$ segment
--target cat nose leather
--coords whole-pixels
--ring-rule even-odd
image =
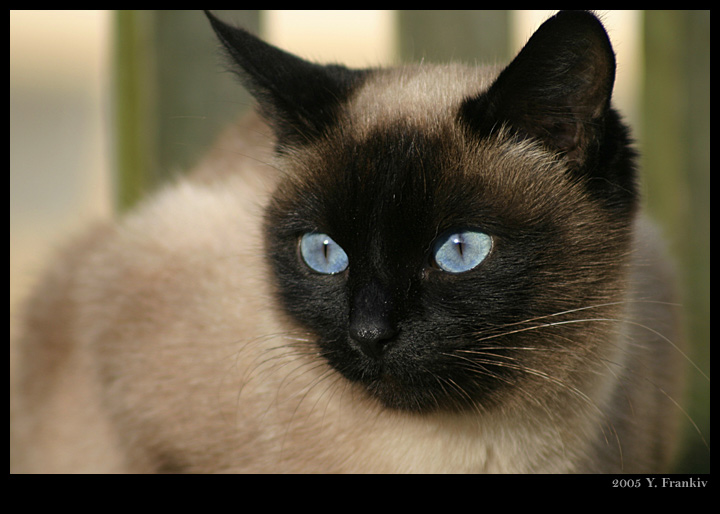
[[[385,320],[380,319],[378,320],[369,320],[363,323],[351,323],[349,331],[352,339],[358,343],[362,351],[371,358],[378,358],[382,355],[385,344],[397,334],[397,330]]]
[[[361,351],[371,358],[379,358],[382,354],[387,342],[399,332],[391,320],[392,310],[392,302],[386,290],[378,282],[372,282],[360,288],[359,291],[355,294],[348,328],[350,337],[357,343]]]

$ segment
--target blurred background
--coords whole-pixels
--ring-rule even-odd
[[[11,333],[18,300],[25,295],[58,246],[91,222],[123,212],[164,181],[191,167],[205,152],[220,129],[253,104],[231,74],[225,73],[210,26],[201,11],[63,11],[10,11],[10,283]],[[686,335],[692,344],[687,354],[702,372],[690,366],[685,445],[678,472],[709,472],[709,378],[709,334],[709,265],[710,11],[598,11],[607,27],[618,57],[618,70],[614,101],[632,126],[643,158],[643,190],[648,208],[664,229],[680,271]],[[362,66],[418,61],[508,62],[552,11],[499,11],[214,11],[219,17],[250,29],[276,45],[312,60]]]

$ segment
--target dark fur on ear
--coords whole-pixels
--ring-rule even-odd
[[[614,210],[631,212],[636,200],[635,171],[632,164],[634,155],[628,146],[629,138],[619,116],[610,106],[616,66],[614,54],[607,33],[595,15],[586,11],[562,11],[541,25],[518,55],[499,76],[487,92],[467,100],[462,107],[460,117],[482,138],[503,126],[508,126],[520,137],[538,139],[549,149],[562,155],[573,173],[593,181],[587,183],[589,191]]]
[[[234,64],[233,68],[245,85],[259,102],[261,111],[270,122],[278,138],[279,148],[290,145],[301,145],[320,138],[330,126],[337,122],[338,107],[362,81],[367,72],[359,70],[352,70],[340,65],[321,65],[309,62],[266,43],[245,30],[227,25],[209,12],[205,12],[214,30]]]

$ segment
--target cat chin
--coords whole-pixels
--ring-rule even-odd
[[[478,410],[479,403],[471,402],[467,399],[452,398],[417,388],[409,388],[405,385],[394,381],[390,378],[374,383],[367,387],[368,393],[386,409],[403,412],[420,414],[443,413],[457,413],[474,411]]]
[[[379,379],[361,384],[367,395],[386,409],[399,412],[425,415],[434,414],[456,414],[485,412],[492,403],[490,391],[484,394],[477,392],[473,395],[461,389],[452,391],[438,386],[433,387],[426,383],[419,383],[410,385],[406,382],[401,381],[390,375],[384,375]]]
[[[385,375],[380,378],[369,382],[361,382],[361,386],[370,397],[384,408],[389,410],[409,413],[424,414],[447,412],[459,412],[473,410],[472,405],[466,401],[461,402],[419,385],[411,386],[389,375]]]
[[[377,402],[384,408],[395,411],[418,414],[476,412],[492,403],[492,385],[498,386],[498,382],[485,383],[486,389],[477,388],[479,383],[476,379],[468,382],[467,378],[456,374],[452,376],[435,369],[441,368],[438,363],[424,362],[420,359],[408,359],[406,355],[401,357],[390,352],[376,358],[372,358],[352,349],[348,343],[350,354],[336,352],[325,352],[324,356],[330,366],[347,380],[360,388],[368,397]]]

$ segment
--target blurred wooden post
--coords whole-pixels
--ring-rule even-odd
[[[673,245],[673,252],[677,259],[683,293],[682,302],[686,321],[685,334],[690,344],[689,357],[709,376],[710,232],[710,11],[649,10],[644,12],[645,40],[645,53],[642,155],[647,203],[653,215],[662,222]],[[690,384],[688,414],[699,425],[709,442],[709,382],[695,370],[689,368]],[[688,455],[680,465],[679,472],[709,472],[709,452],[693,428],[688,428]]]
[[[403,61],[421,61],[440,62],[457,61],[469,63],[488,63],[503,62],[510,58],[510,43],[509,10],[477,11],[435,10],[400,10],[398,14],[400,56]]]
[[[160,11],[116,11],[115,66],[115,125],[117,130],[116,149],[116,206],[121,211],[128,209],[151,190],[172,176],[186,170],[206,151],[220,128],[234,119],[250,105],[249,95],[238,84],[234,76],[226,71],[217,41],[202,10],[164,10]],[[259,11],[214,11],[218,16],[256,32],[259,26]]]

